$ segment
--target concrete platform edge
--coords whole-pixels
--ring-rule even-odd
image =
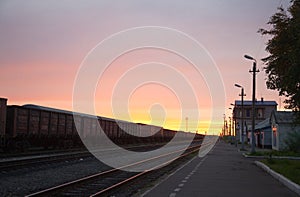
[[[259,167],[266,171],[268,173],[283,184],[291,190],[296,193],[300,196],[300,186],[292,181],[288,179],[282,175],[276,172],[270,168],[266,165],[261,162],[257,161],[253,162]]]

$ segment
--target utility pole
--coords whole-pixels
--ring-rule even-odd
[[[223,128],[223,136],[225,136],[226,128],[226,116],[227,115],[223,114],[224,123]]]
[[[255,125],[255,101],[256,85],[256,73],[260,71],[258,70],[256,70],[256,59],[255,59],[252,57],[247,55],[243,56],[248,59],[253,60],[253,69],[248,72],[253,73],[253,80],[252,101],[252,126],[251,131],[252,129],[251,137],[252,141],[251,146],[251,153],[254,153],[255,151],[255,141],[254,137]]]
[[[229,117],[229,136],[231,136],[231,117]]]
[[[186,117],[186,132],[188,132],[188,117]]]
[[[244,150],[244,96],[246,96],[244,93],[244,88],[241,89],[241,95],[240,93],[241,99],[241,132],[242,144],[242,148],[240,149]]]
[[[225,130],[227,137],[228,135],[228,123],[226,119],[225,121],[225,125],[226,125]]]
[[[234,124],[235,126],[235,121],[233,115],[232,116],[232,135],[235,136],[235,127]]]
[[[241,150],[244,150],[244,96],[247,96],[244,94],[244,90],[243,86],[239,85],[240,84],[235,84],[236,87],[241,88],[241,94],[238,95],[241,96],[241,136],[242,146]]]
[[[232,113],[232,130],[234,134],[234,139],[235,147],[237,147],[237,137],[236,126],[237,128],[236,121],[236,115],[237,117],[236,112],[236,105],[232,103],[229,105],[234,106]]]

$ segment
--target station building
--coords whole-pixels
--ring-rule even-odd
[[[236,100],[234,104],[233,115],[237,140],[241,142],[242,140],[242,135],[244,138],[244,142],[248,142],[251,143],[251,136],[252,114],[252,102],[251,100],[247,100],[243,101],[243,105],[244,117],[243,116],[244,124],[244,132],[243,136],[241,132],[242,130],[242,104],[241,100]],[[259,124],[264,127],[267,121],[264,120],[271,118],[270,117],[273,111],[277,111],[277,105],[276,101],[265,101],[262,97],[260,101],[256,100],[255,103],[255,124],[257,125]],[[257,145],[259,145],[259,140],[257,140],[261,138],[268,137],[265,135],[269,135],[269,133],[262,133],[264,136],[261,136],[261,133],[258,133],[256,136],[257,137],[256,142]],[[266,141],[265,146],[271,146],[270,142]],[[264,144],[260,144],[261,147]]]

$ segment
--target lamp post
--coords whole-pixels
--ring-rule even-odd
[[[241,150],[244,150],[244,99],[243,99],[246,95],[244,94],[244,90],[243,86],[239,85],[240,84],[235,84],[236,87],[241,88],[241,94],[238,96],[241,96],[241,134],[242,146]]]
[[[229,121],[228,131],[228,135],[231,136],[231,117],[228,117]]]
[[[255,151],[255,141],[254,137],[255,125],[255,98],[256,82],[256,73],[260,71],[258,70],[256,70],[256,66],[257,60],[252,57],[248,55],[244,55],[245,58],[253,61],[253,69],[248,72],[253,73],[253,82],[252,99],[252,117],[251,140],[252,138],[251,147],[251,153],[254,153]]]
[[[223,136],[225,136],[226,130],[226,116],[227,115],[223,114],[224,123],[223,128]]]
[[[229,117],[229,135],[232,136],[233,135],[232,124],[233,117]],[[232,110],[231,106],[230,108],[227,109]]]
[[[235,105],[231,103],[229,104],[234,107],[230,109],[232,109],[232,131],[234,137],[235,135],[235,128],[236,130],[235,125],[235,113],[234,115]]]
[[[188,117],[185,118],[186,122],[186,132],[188,132]]]
[[[232,117],[232,129],[234,133],[235,148],[236,146],[237,148],[237,141],[236,126],[236,122],[235,107],[236,107],[235,104],[232,103],[229,105],[233,106]]]
[[[234,135],[233,122],[233,113],[232,111],[232,116],[230,117],[229,118],[229,131],[231,144],[235,143],[234,142]],[[232,110],[234,110],[230,107],[227,109]]]

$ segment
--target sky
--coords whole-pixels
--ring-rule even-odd
[[[185,34],[201,45],[203,50],[213,63],[204,65],[202,75],[193,70],[193,64],[177,54],[157,48],[143,48],[125,53],[113,60],[103,75],[99,77],[94,93],[95,99],[95,114],[133,121],[160,125],[168,128],[186,130],[188,120],[188,130],[205,132],[213,121],[212,131],[218,133],[222,125],[223,114],[231,116],[230,104],[239,98],[240,89],[234,87],[235,82],[245,87],[246,101],[251,99],[251,90],[252,75],[248,72],[252,67],[252,62],[243,58],[244,54],[250,55],[258,60],[258,68],[256,97],[280,102],[277,91],[267,90],[265,83],[266,74],[262,71],[264,66],[260,59],[268,55],[265,51],[265,44],[269,38],[256,33],[261,28],[270,28],[267,24],[270,17],[277,11],[277,7],[281,5],[285,8],[289,5],[289,0],[211,0],[193,1],[173,0],[155,1],[125,0],[119,1],[101,0],[97,1],[75,0],[30,0],[26,1],[16,0],[1,0],[0,5],[0,97],[8,98],[8,104],[22,105],[30,103],[62,109],[74,110],[73,90],[80,72],[86,63],[93,60],[112,53],[120,47],[118,43],[114,43],[106,52],[96,55],[93,50],[102,42],[121,32],[134,28],[147,27],[152,26],[171,29]],[[224,90],[217,85],[213,87],[206,77],[214,66],[218,69]],[[224,109],[216,109],[211,91],[219,91],[220,97],[224,98]],[[139,38],[126,41],[128,45],[134,44]],[[180,40],[172,39],[172,44],[180,43]],[[201,122],[194,120],[200,113]],[[186,48],[187,53],[199,53]],[[184,43],[178,46],[185,47]],[[169,78],[170,72],[173,77]],[[185,86],[181,84],[190,84]]]

